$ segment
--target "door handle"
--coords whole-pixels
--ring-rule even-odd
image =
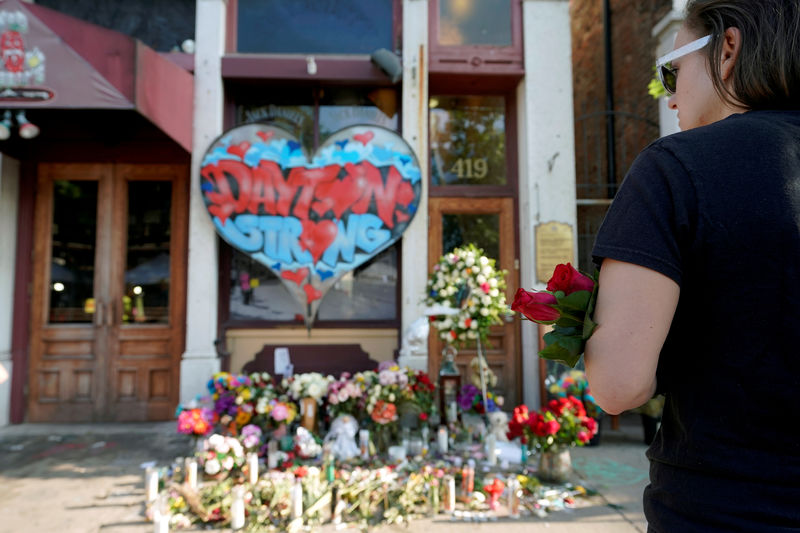
[[[112,327],[114,323],[114,312],[115,306],[113,301],[108,303],[108,309],[106,315],[106,320],[105,325],[109,327]]]

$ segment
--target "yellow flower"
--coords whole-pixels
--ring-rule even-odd
[[[244,388],[245,389],[241,392],[241,396],[245,402],[251,399],[251,390],[248,388]]]
[[[251,420],[252,414],[243,410],[239,410],[236,416],[236,424],[239,426],[244,426]]]

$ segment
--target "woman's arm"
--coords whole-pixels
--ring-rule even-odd
[[[594,397],[598,405],[612,415],[641,405],[654,395],[656,383],[656,370],[661,349],[667,335],[678,302],[680,286],[669,277],[650,269],[629,263],[605,259],[600,271],[598,296],[594,316],[598,326],[586,345],[585,358],[586,374]]]

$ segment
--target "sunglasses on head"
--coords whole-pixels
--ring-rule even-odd
[[[711,35],[707,35],[683,46],[659,58],[656,63],[656,69],[659,80],[668,94],[675,94],[677,81],[677,70],[671,66],[671,62],[690,53],[701,49],[709,43],[711,39]]]

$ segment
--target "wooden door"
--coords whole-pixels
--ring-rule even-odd
[[[179,165],[40,164],[35,218],[28,410],[28,421],[68,422],[165,420],[171,418],[178,401],[179,367],[185,329],[187,168]]]
[[[497,268],[508,270],[506,296],[509,306],[519,285],[516,255],[516,235],[514,223],[514,198],[501,198],[437,197],[429,199],[429,235],[428,244],[429,272],[442,255],[457,246],[472,243],[483,249],[486,255],[497,260]],[[499,379],[495,392],[504,397],[507,406],[513,406],[522,402],[519,326],[512,318],[501,325],[492,327],[489,337],[489,345],[482,348],[488,364]],[[440,367],[443,344],[433,331],[429,338],[429,372],[436,376]],[[462,375],[462,384],[466,378],[468,365],[477,353],[475,344],[458,349],[456,363]]]

